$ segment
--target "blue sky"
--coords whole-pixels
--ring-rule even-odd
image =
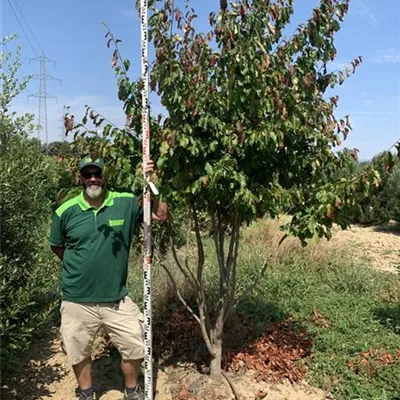
[[[132,77],[140,75],[140,28],[137,13],[134,9],[135,0],[116,0],[112,1],[92,0],[62,2],[51,0],[0,0],[0,33],[2,37],[15,33],[19,36],[18,43],[23,47],[21,75],[35,74],[39,72],[39,63],[30,60],[43,50],[47,57],[55,61],[57,65],[47,64],[47,74],[62,80],[61,85],[56,82],[48,82],[47,92],[58,97],[58,101],[48,99],[48,113],[49,141],[60,140],[62,133],[62,121],[63,105],[69,105],[76,116],[81,116],[84,111],[84,105],[88,104],[119,126],[123,126],[125,120],[122,105],[118,100],[113,71],[110,67],[112,51],[106,47],[105,29],[101,22],[106,21],[116,37],[122,39],[121,50],[124,57],[132,60]],[[341,86],[333,91],[341,97],[337,117],[350,114],[354,130],[345,143],[347,147],[359,148],[361,159],[369,159],[375,154],[390,147],[400,136],[400,0],[352,0],[349,11],[341,30],[336,37],[338,56],[331,67],[340,67],[361,55],[364,61],[360,68]],[[195,8],[199,16],[196,26],[205,32],[208,28],[208,14],[219,6],[219,0],[191,0],[190,4]],[[39,89],[39,81],[33,80],[28,87],[29,92],[14,101],[13,109],[20,112],[28,111],[36,114],[38,109],[37,99],[26,97],[30,93],[36,93]],[[295,15],[293,19],[293,31],[297,24],[307,19],[318,0],[296,0],[295,5]],[[153,98],[153,112],[160,111],[159,103]],[[27,39],[12,10],[16,13],[31,43]],[[31,29],[25,23],[26,19]]]

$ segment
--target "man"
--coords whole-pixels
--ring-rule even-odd
[[[102,175],[104,160],[93,154],[83,158],[79,164],[80,179],[84,189],[82,193],[61,205],[55,212],[49,240],[52,250],[63,262],[62,275],[61,335],[69,360],[73,367],[79,386],[79,400],[92,400],[96,398],[92,387],[91,346],[98,330],[101,326],[121,354],[121,368],[125,381],[124,400],[143,400],[143,394],[138,391],[138,376],[144,355],[143,336],[143,316],[136,304],[129,298],[126,285],[129,251],[136,226],[142,216],[141,209],[137,197],[130,193],[118,193],[106,189],[106,183]],[[167,205],[154,199],[152,219],[160,221],[167,221]],[[145,172],[153,173],[154,163],[150,161],[144,165]]]

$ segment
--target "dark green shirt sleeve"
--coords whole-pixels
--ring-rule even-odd
[[[54,214],[51,229],[49,240],[50,245],[58,247],[64,247],[65,245],[65,239],[63,225],[62,218],[56,214]]]

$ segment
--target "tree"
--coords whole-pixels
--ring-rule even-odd
[[[50,143],[43,146],[43,149],[48,155],[53,156],[64,157],[68,157],[72,158],[77,156],[73,151],[69,142],[65,141],[55,141]]]
[[[395,175],[396,167],[399,163],[399,161],[390,151],[384,151],[373,157],[370,163],[373,169],[379,173],[380,179],[379,185],[374,188],[371,191],[368,197],[360,198],[359,201],[359,210],[354,216],[354,221],[363,224],[385,224],[393,217],[389,203],[393,205],[396,200],[396,192]]]
[[[0,52],[0,74],[2,89],[0,95],[0,153],[2,154],[11,138],[20,135],[26,135],[33,130],[33,114],[26,114],[22,116],[17,116],[16,112],[10,112],[9,107],[12,100],[25,90],[30,78],[29,76],[20,81],[17,76],[20,65],[20,61],[21,47],[17,47],[15,54],[11,52],[7,53]],[[1,47],[6,45],[17,37],[14,35],[4,37],[0,42]]]
[[[394,220],[400,224],[400,163],[398,163],[393,169],[390,175],[387,180],[383,191],[387,199],[387,205],[388,211],[390,218]]]
[[[290,211],[293,220],[285,227],[286,234],[296,236],[305,244],[308,238],[330,237],[333,222],[345,229],[359,199],[378,183],[378,175],[367,169],[349,178],[340,177],[339,170],[357,156],[357,151],[334,152],[334,148],[350,133],[351,127],[348,116],[338,119],[334,115],[339,96],[325,97],[326,90],[342,83],[361,64],[361,57],[354,60],[342,71],[328,72],[329,64],[337,56],[333,40],[348,9],[348,0],[322,0],[308,21],[298,27],[290,39],[284,38],[283,33],[293,13],[293,0],[242,0],[229,5],[224,0],[218,13],[212,12],[209,17],[211,31],[205,34],[196,32],[193,22],[196,17],[193,9],[173,9],[170,0],[152,2],[152,15],[149,22],[151,41],[154,47],[155,59],[151,71],[151,89],[157,93],[168,114],[166,118],[159,116],[151,120],[152,142],[151,155],[157,159],[159,188],[171,207],[184,204],[188,218],[188,231],[194,230],[197,253],[195,263],[187,254],[182,261],[172,241],[172,250],[176,264],[196,295],[198,314],[188,305],[176,286],[178,295],[199,323],[204,340],[211,357],[210,372],[215,378],[221,375],[222,337],[226,320],[237,304],[237,262],[241,226],[263,215],[277,216],[284,208]],[[108,45],[114,43],[116,47],[112,62],[117,78],[119,98],[123,101],[129,129],[120,131],[108,124],[103,128],[103,135],[83,136],[76,134],[76,144],[88,149],[96,148],[105,156],[118,160],[119,179],[126,179],[125,186],[137,185],[140,176],[136,167],[140,160],[140,136],[141,112],[141,82],[132,82],[128,77],[129,61],[121,59],[117,40],[108,32]],[[210,217],[219,274],[218,302],[211,302],[204,281],[205,255],[199,215],[204,213]],[[259,276],[265,273],[269,260],[260,267]]]

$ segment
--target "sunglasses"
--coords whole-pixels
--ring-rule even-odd
[[[85,172],[81,172],[81,176],[85,179],[89,179],[93,177],[94,176],[96,178],[102,178],[102,172],[100,171],[91,172],[85,171],[87,172],[83,171]]]

